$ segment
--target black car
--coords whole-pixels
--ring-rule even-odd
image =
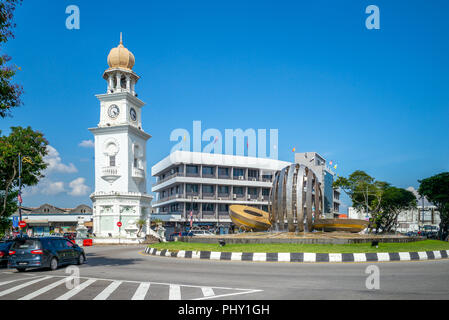
[[[83,249],[66,238],[48,237],[41,238],[19,238],[14,241],[10,248],[9,254],[8,267],[11,268],[16,268],[20,273],[30,268],[50,268],[50,270],[56,270],[59,266],[73,264],[81,265],[86,262],[85,254]]]
[[[7,266],[8,262],[9,252],[10,248],[13,243],[12,241],[8,241],[4,242],[0,242],[0,268],[8,267]]]

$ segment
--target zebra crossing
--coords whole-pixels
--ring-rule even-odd
[[[206,286],[202,286],[149,282],[93,278],[66,276],[51,276],[47,275],[35,276],[26,276],[21,275],[22,277],[12,280],[2,281],[0,278],[0,300],[202,300],[218,298],[255,293],[263,290]]]

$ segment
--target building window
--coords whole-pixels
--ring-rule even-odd
[[[218,193],[221,194],[228,195],[229,193],[229,186],[218,186]]]
[[[274,177],[270,174],[266,174],[262,176],[263,180],[266,181],[272,181],[272,177]]]
[[[116,165],[116,156],[111,156],[109,157],[110,167],[115,167]]]
[[[252,169],[248,170],[248,177],[251,178],[258,178],[258,170],[250,170]]]
[[[244,169],[242,169],[234,168],[233,175],[235,177],[242,177],[240,176],[244,177]]]
[[[262,210],[268,212],[268,206],[266,205],[262,205]]]
[[[194,211],[198,211],[198,203],[186,203],[186,210],[187,212]]]
[[[229,205],[227,204],[219,204],[219,211],[222,212],[229,212]]]
[[[219,168],[218,171],[219,176],[228,177],[229,177],[229,168]]]
[[[262,195],[265,196],[269,196],[270,191],[271,190],[267,188],[263,188],[262,191]]]
[[[186,192],[189,193],[198,193],[198,185],[188,184],[186,184]]]
[[[253,196],[257,196],[258,195],[258,191],[257,188],[253,188],[251,187],[249,188],[248,189],[248,194]]]
[[[244,193],[243,187],[234,187],[233,190],[234,194],[239,195],[243,195]]]
[[[198,174],[199,170],[198,172],[198,166],[194,166],[188,165],[187,167],[186,165],[186,170],[187,174]]]
[[[213,194],[214,192],[214,186],[210,185],[203,185],[202,188],[203,193],[209,194]]]
[[[213,212],[214,210],[214,204],[210,203],[203,203],[202,206],[202,211],[205,212]]]
[[[214,174],[214,167],[203,167],[202,170],[203,175],[213,176]]]

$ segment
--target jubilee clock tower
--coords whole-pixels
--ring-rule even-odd
[[[142,108],[145,104],[137,96],[135,89],[139,77],[132,69],[135,63],[134,55],[123,45],[122,38],[120,44],[111,50],[108,57],[109,68],[103,73],[103,78],[107,83],[107,92],[96,96],[100,102],[100,122],[96,128],[88,129],[95,135],[95,191],[91,196],[93,204],[93,231],[97,237],[107,237],[112,238],[121,237],[136,238],[138,230],[136,224],[138,220],[146,220],[146,225],[139,236],[144,237],[149,227],[149,219],[150,205],[152,198],[147,192],[146,182],[147,174],[146,145],[151,136],[142,130]],[[118,222],[121,222],[122,228],[118,228]]]

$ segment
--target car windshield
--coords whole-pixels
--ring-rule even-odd
[[[11,249],[38,249],[40,248],[40,244],[39,241],[35,240],[16,240],[12,246]]]
[[[0,250],[8,249],[9,247],[9,243],[0,243]]]

